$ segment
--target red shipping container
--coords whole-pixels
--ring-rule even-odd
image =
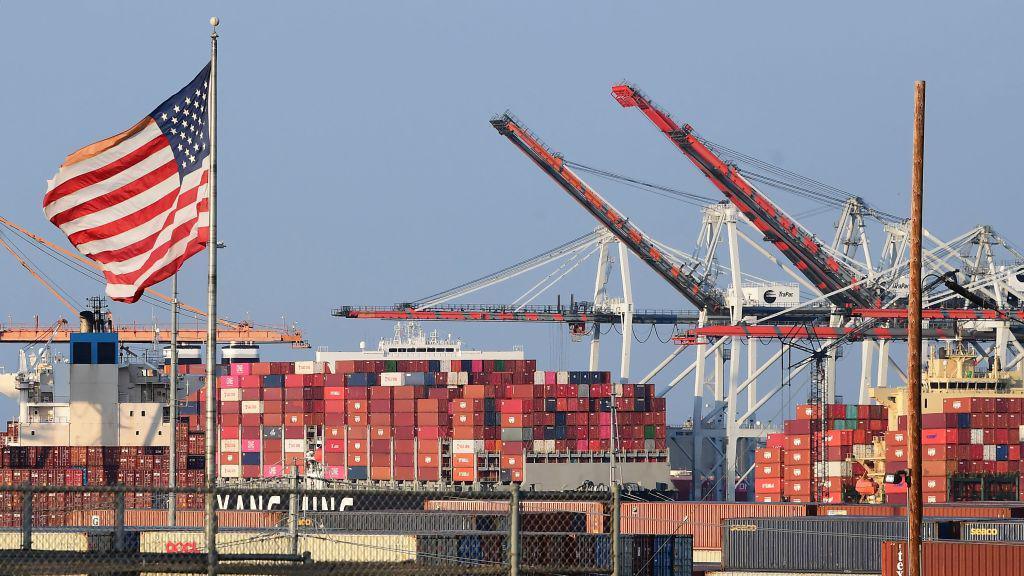
[[[452,415],[452,420],[454,426],[461,427],[480,426],[484,424],[484,412],[459,412]]]
[[[786,435],[786,450],[811,450],[811,436],[807,435]]]
[[[381,413],[371,412],[369,415],[369,422],[371,426],[389,427],[393,425],[393,419],[392,414],[387,412]]]
[[[959,439],[958,430],[954,428],[944,428],[942,429],[924,429],[921,434],[922,438],[922,444],[928,445],[931,444],[959,444]]]
[[[784,464],[787,466],[796,466],[808,464],[812,462],[811,451],[809,450],[787,450],[784,455]]]
[[[808,497],[811,495],[811,481],[788,481],[783,483],[783,495],[789,497],[799,496]]]
[[[416,400],[411,398],[409,399],[396,399],[393,402],[393,413],[414,413],[416,406]]]
[[[452,428],[452,439],[471,440],[485,438],[487,434],[483,426],[461,426],[456,423]]]
[[[450,432],[448,426],[420,426],[417,430],[418,437],[425,440],[436,440],[440,438],[444,438],[449,436]]]
[[[784,432],[787,434],[793,434],[808,435],[815,429],[816,421],[810,420],[786,420],[784,423]]]
[[[798,405],[796,408],[796,415],[797,419],[806,420],[817,420],[819,417],[819,410],[817,405],[810,404],[808,405]]]
[[[809,464],[806,466],[787,466],[783,467],[783,479],[786,481],[799,481],[803,480],[808,481],[813,479],[812,468]]]
[[[768,434],[766,442],[766,448],[773,449],[777,449],[784,448],[785,442],[785,435],[780,433],[773,434]]]

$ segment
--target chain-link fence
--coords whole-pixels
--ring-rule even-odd
[[[315,488],[285,483],[273,487],[222,486],[211,492],[202,488],[10,486],[0,487],[0,574],[224,573],[245,574],[515,574],[630,574],[657,571],[635,569],[651,564],[648,558],[636,558],[630,538],[619,538],[619,491],[534,492],[520,489],[439,491],[371,488],[337,483]],[[212,498],[217,509],[212,543],[207,541],[205,499]]]

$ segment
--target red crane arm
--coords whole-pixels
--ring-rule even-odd
[[[855,285],[858,276],[848,267],[828,254],[823,245],[765,196],[758,191],[732,166],[719,157],[696,137],[690,125],[679,126],[669,115],[656,107],[632,85],[623,84],[612,87],[612,96],[624,107],[636,107],[683,152],[783,255],[787,257],[821,292],[826,294],[852,286],[848,290],[829,296],[830,301],[838,306],[867,308],[878,304],[866,286]]]
[[[695,328],[672,338],[680,342],[699,337],[735,337],[789,340],[826,340],[844,338],[855,340],[865,339],[878,340],[905,340],[907,336],[907,328],[874,327],[864,331],[854,327],[842,327],[787,325],[744,325],[718,325]],[[930,339],[955,339],[958,335],[954,329],[940,328],[928,328],[923,331],[923,337]]]
[[[565,166],[562,158],[550,150],[507,113],[493,119],[491,123],[499,133],[505,136],[519,148],[569,194],[574,199],[649,266],[694,305],[712,315],[723,313],[726,308],[725,300],[721,293],[705,284],[704,279],[694,277],[654,245],[651,239],[569,169]]]

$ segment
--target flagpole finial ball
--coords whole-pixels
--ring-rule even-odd
[[[219,25],[219,18],[215,16],[210,18],[210,22],[211,26],[215,27]]]

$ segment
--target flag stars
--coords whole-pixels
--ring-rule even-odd
[[[173,109],[175,113],[179,113],[181,109],[179,106],[175,105]]]
[[[166,113],[162,113],[161,116],[161,120],[165,121],[168,119],[168,115]]]
[[[192,102],[192,100],[190,98],[186,97],[184,101],[184,102],[186,106],[191,104]]]

